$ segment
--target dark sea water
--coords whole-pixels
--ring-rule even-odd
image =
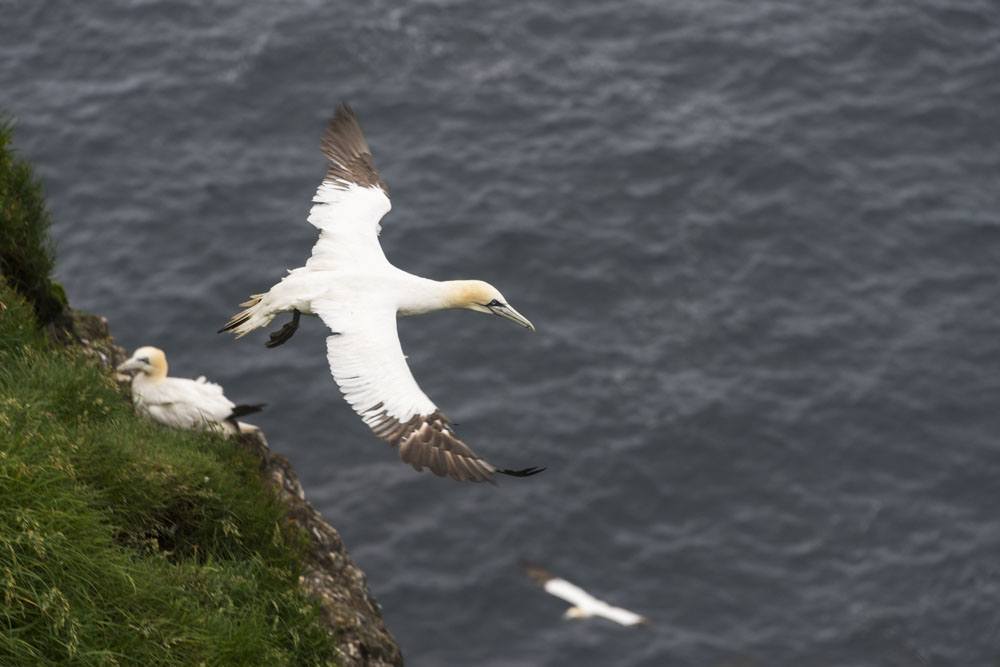
[[[1000,659],[1000,7],[993,1],[529,2],[32,2],[0,2],[0,106],[17,119],[17,143],[47,185],[60,269],[73,305],[107,315],[121,344],[165,347],[177,375],[218,379],[235,400],[270,403],[257,422],[300,471],[309,497],[342,533],[412,665],[562,666],[995,665]],[[343,99],[357,108],[394,202],[381,241],[395,264],[427,277],[489,279],[539,328],[533,335],[495,318],[455,311],[401,321],[401,334],[417,379],[480,454],[502,466],[548,465],[545,474],[492,487],[459,484],[414,472],[371,435],[342,400],[326,368],[323,325],[311,318],[287,346],[266,351],[262,334],[237,342],[214,333],[240,302],[303,263],[316,233],[304,220],[325,165],[317,144],[325,120]],[[530,585],[516,564],[531,558],[607,599],[651,617],[647,630],[560,619],[565,605]]]

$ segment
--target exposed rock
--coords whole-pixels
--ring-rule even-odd
[[[79,311],[71,311],[68,321],[72,324],[68,327],[61,327],[50,325],[47,329],[50,337],[56,341],[67,345],[76,344],[89,356],[93,357],[101,366],[112,369],[127,359],[126,351],[121,346],[117,345],[111,335],[107,319],[103,317]]]
[[[374,666],[402,665],[402,657],[398,646],[384,625],[379,605],[369,593],[364,573],[350,558],[338,533],[305,499],[304,492],[295,472],[285,457],[271,453],[262,432],[255,427],[241,424],[242,433],[238,437],[238,442],[261,460],[261,472],[279,492],[288,509],[287,518],[307,532],[311,543],[301,581],[303,588],[320,601],[324,617],[337,634],[344,666]]]
[[[300,582],[304,590],[319,601],[324,619],[337,641],[344,667],[385,667],[403,665],[403,659],[399,647],[385,626],[379,606],[368,590],[365,575],[350,557],[338,533],[305,499],[305,494],[296,474],[285,457],[271,452],[263,433],[256,427],[241,423],[241,433],[233,441],[259,459],[262,479],[274,487],[288,509],[286,518],[307,533],[309,545]],[[105,318],[73,310],[71,327],[52,328],[49,333],[53,339],[68,344],[78,345],[104,367],[113,369],[127,358],[126,351],[114,342]]]

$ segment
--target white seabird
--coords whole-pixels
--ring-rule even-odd
[[[561,578],[555,576],[543,568],[529,563],[524,563],[523,566],[527,574],[547,592],[571,604],[564,614],[565,619],[579,619],[595,617],[601,617],[626,626],[645,624],[649,621],[643,616],[619,607],[612,606],[605,602],[594,597],[579,587]]]
[[[237,405],[225,397],[221,386],[207,381],[203,376],[195,380],[167,376],[168,366],[164,352],[158,348],[146,346],[137,349],[129,359],[118,366],[117,371],[135,374],[130,384],[133,403],[138,413],[160,423],[173,428],[193,430],[210,430],[232,433],[239,433],[238,418],[261,410],[265,405]]]
[[[347,105],[340,105],[325,132],[321,148],[329,160],[329,168],[313,199],[308,221],[321,231],[305,266],[292,270],[266,293],[253,295],[223,329],[240,337],[269,324],[278,313],[292,312],[293,320],[271,335],[268,348],[285,343],[296,331],[301,313],[319,316],[333,333],[327,339],[327,356],[331,372],[346,400],[378,437],[399,448],[400,458],[419,471],[426,467],[437,475],[471,481],[491,481],[495,473],[526,477],[542,469],[502,470],[475,454],[455,433],[448,419],[418,386],[409,369],[397,333],[396,318],[455,307],[499,315],[533,331],[531,322],[515,310],[498,290],[487,283],[473,280],[439,281],[423,278],[398,269],[388,261],[379,243],[380,221],[391,208],[386,186],[377,171],[356,116]]]

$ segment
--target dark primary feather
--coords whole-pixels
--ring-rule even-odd
[[[556,576],[535,563],[524,560],[523,559],[520,564],[522,568],[528,576],[534,580],[538,585],[543,586]]]
[[[388,188],[375,167],[371,152],[360,126],[356,115],[347,104],[341,104],[337,109],[326,130],[320,146],[330,162],[325,179],[333,183],[342,182],[353,183],[363,187],[378,186],[388,195]]]
[[[515,477],[526,477],[541,473],[547,469],[546,467],[534,466],[528,468],[518,469],[499,469],[495,472],[502,474]]]
[[[500,470],[474,453],[454,432],[447,417],[439,411],[426,415],[416,415],[404,423],[387,414],[379,404],[372,407],[370,412],[378,412],[378,418],[370,425],[376,435],[399,449],[401,459],[419,471],[426,467],[439,476],[447,476],[458,481],[491,482],[496,473],[524,477],[541,472],[544,468],[528,468],[521,470]]]

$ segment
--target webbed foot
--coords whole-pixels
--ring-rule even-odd
[[[285,324],[277,331],[270,333],[270,339],[264,344],[268,348],[273,348],[283,344],[289,340],[294,335],[298,328],[301,314],[298,310],[293,310],[293,319],[289,322]]]

